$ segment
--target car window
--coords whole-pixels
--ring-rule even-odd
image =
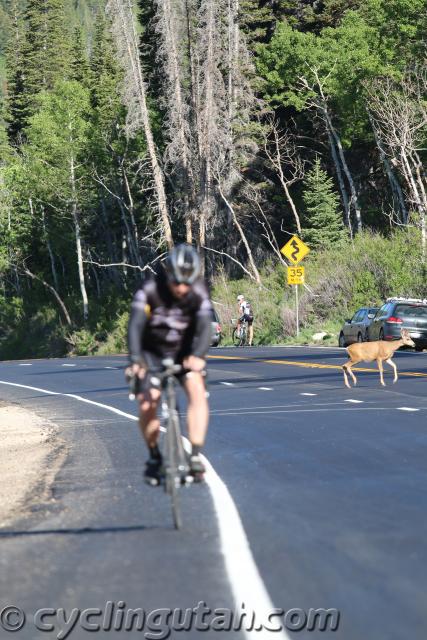
[[[401,315],[407,317],[423,317],[427,316],[427,307],[418,306],[414,305],[407,305],[401,304],[396,306],[395,313],[397,316]]]
[[[387,312],[388,308],[390,305],[386,303],[380,308],[376,315],[376,317],[382,317],[387,315]]]
[[[379,308],[370,308],[368,312],[370,314],[376,315],[375,314],[377,313],[378,309]]]
[[[217,312],[213,307],[211,313],[212,317],[212,321],[215,322],[220,322],[219,317]]]
[[[360,310],[356,311],[354,315],[351,319],[351,321],[352,323],[357,322],[357,319],[360,312]]]

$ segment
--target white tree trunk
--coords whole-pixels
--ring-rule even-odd
[[[231,214],[233,221],[237,228],[244,244],[247,252],[250,265],[256,281],[259,284],[261,284],[261,278],[258,270],[255,263],[251,249],[243,229],[238,220],[234,209],[222,191],[221,184],[218,185],[220,194]]]
[[[158,159],[150,122],[146,96],[146,89],[140,60],[139,39],[136,30],[134,14],[131,0],[109,0],[107,8],[113,20],[113,30],[126,74],[124,90],[125,103],[128,108],[127,119],[129,133],[139,129],[143,128],[152,169],[158,210],[160,215],[165,240],[169,248],[173,246],[172,232],[169,219],[163,173]]]
[[[400,185],[393,171],[392,167],[381,142],[373,118],[368,108],[367,110],[368,116],[370,121],[376,144],[388,178],[394,196],[394,200],[397,200],[399,207],[400,215],[400,219],[403,224],[407,224],[408,218],[408,213],[406,207],[403,193]]]
[[[353,205],[355,213],[357,229],[358,231],[362,231],[362,222],[361,213],[358,201],[357,193],[352,176],[348,167],[340,139],[337,132],[334,127],[325,103],[324,107],[324,111],[331,134],[335,142],[344,172],[347,178],[349,184],[351,196],[349,206]]]
[[[75,165],[74,158],[71,154],[70,161],[70,182],[72,198],[71,203],[71,213],[74,225],[77,255],[79,282],[83,305],[83,317],[85,322],[88,318],[89,313],[88,302],[88,298],[86,289],[83,262],[82,246],[80,225],[77,200],[77,195],[75,173]]]

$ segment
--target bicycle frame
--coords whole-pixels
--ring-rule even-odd
[[[183,372],[182,365],[176,365],[171,359],[162,361],[163,368],[159,370],[148,370],[146,375],[151,377],[152,384],[161,389],[161,398],[162,420],[166,431],[164,445],[163,459],[165,474],[164,486],[166,493],[171,496],[172,512],[175,528],[179,530],[182,526],[182,520],[179,505],[177,490],[181,485],[190,483],[189,468],[183,444],[176,395],[176,374]],[[130,382],[130,398],[136,396],[139,391],[139,380],[134,378]]]
[[[236,326],[233,332],[233,341],[236,346],[243,346],[247,343],[248,329],[248,324],[246,320],[241,320],[239,328]],[[235,343],[238,342],[238,344]]]

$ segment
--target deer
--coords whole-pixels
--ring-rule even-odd
[[[390,342],[382,340],[363,343],[355,343],[350,345],[347,350],[350,359],[342,366],[344,375],[344,382],[347,387],[351,388],[348,380],[347,373],[350,373],[355,386],[357,383],[357,379],[350,367],[360,362],[371,362],[376,360],[379,369],[381,385],[386,386],[383,377],[383,361],[387,362],[394,370],[394,375],[393,384],[398,380],[397,367],[391,359],[395,351],[404,345],[413,347],[416,345],[411,338],[407,329],[401,329],[401,338]]]

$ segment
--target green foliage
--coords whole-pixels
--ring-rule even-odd
[[[37,311],[33,313],[28,309],[28,313],[23,314],[25,306],[22,299],[15,299],[8,301],[3,311],[0,297],[0,359],[16,359],[34,357],[60,357],[66,353],[66,332],[60,321],[57,311],[47,306],[40,306]]]
[[[314,165],[306,177],[303,198],[306,208],[303,224],[303,237],[310,247],[316,250],[326,248],[337,244],[341,245],[346,236],[340,211],[339,197],[334,189],[333,182],[321,168],[320,159],[316,158]]]

